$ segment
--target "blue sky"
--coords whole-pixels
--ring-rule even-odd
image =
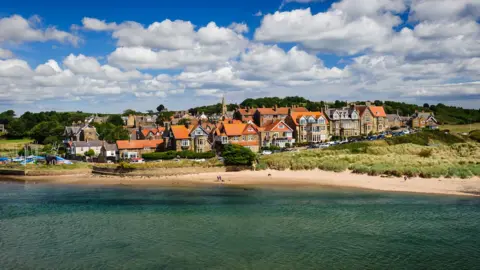
[[[307,0],[221,1],[187,1],[180,1],[91,1],[74,2],[56,1],[7,1],[0,10],[0,110],[14,109],[18,112],[48,110],[79,110],[95,112],[119,112],[129,108],[146,111],[162,103],[171,109],[184,109],[193,106],[215,103],[224,94],[229,102],[239,102],[249,97],[300,95],[315,100],[362,100],[371,99],[398,100],[420,104],[440,102],[474,108],[480,107],[480,28],[479,24],[480,4],[474,1],[420,0],[311,1]]]

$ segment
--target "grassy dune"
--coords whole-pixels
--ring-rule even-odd
[[[411,139],[416,143],[403,143],[404,140],[392,142],[381,141],[356,143],[336,146],[325,150],[312,150],[296,153],[282,153],[260,157],[258,168],[263,169],[267,168],[281,170],[304,170],[319,169],[338,172],[350,170],[356,173],[373,175],[410,176],[418,176],[426,178],[442,176],[468,178],[474,176],[480,176],[480,143],[450,143],[450,137],[446,142],[438,141],[432,146],[422,145],[421,140]]]

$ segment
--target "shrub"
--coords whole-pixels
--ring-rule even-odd
[[[478,142],[480,142],[480,130],[473,130],[475,131],[471,131],[469,134],[469,138]]]
[[[229,145],[225,145],[222,152],[222,156],[226,165],[252,165],[252,164],[255,159],[256,155],[248,148],[239,145],[231,144],[227,144]]]
[[[91,157],[95,155],[95,153],[93,149],[90,149],[83,154],[87,157]]]
[[[419,153],[418,155],[421,157],[426,158],[433,156],[432,155],[433,150],[431,149],[422,149]]]

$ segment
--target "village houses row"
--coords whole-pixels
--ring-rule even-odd
[[[282,148],[297,143],[315,143],[324,142],[335,138],[346,138],[354,136],[362,136],[384,132],[394,127],[404,127],[408,125],[413,128],[436,127],[438,123],[432,113],[418,112],[410,117],[403,117],[397,114],[386,114],[383,106],[375,106],[367,102],[364,106],[352,104],[342,108],[330,108],[326,106],[320,111],[309,111],[305,108],[300,106],[263,108],[240,108],[233,112],[228,112],[223,98],[221,115],[209,116],[202,114],[194,117],[186,112],[172,116],[171,121],[164,123],[164,127],[157,126],[152,116],[130,116],[125,118],[125,127],[129,132],[130,136],[129,140],[120,140],[113,144],[99,141],[95,129],[91,124],[96,119],[90,118],[84,123],[65,128],[65,142],[68,152],[72,156],[80,156],[86,151],[93,149],[96,155],[105,160],[130,159],[140,157],[145,153],[160,151],[184,151],[205,152],[218,150],[223,144],[237,144],[257,152],[263,147],[274,145]],[[186,119],[183,125],[178,124],[180,119]]]

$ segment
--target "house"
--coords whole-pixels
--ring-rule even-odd
[[[0,133],[5,133],[6,131],[5,125],[4,124],[0,124]]]
[[[104,143],[101,148],[99,156],[99,161],[104,162],[108,161],[116,162],[119,158],[119,154],[117,144],[111,144],[104,142]]]
[[[122,159],[140,158],[143,154],[158,151],[156,150],[160,148],[164,141],[160,139],[161,140],[118,140],[116,143],[119,154],[119,158]]]
[[[212,149],[212,141],[208,139],[212,129],[211,129],[210,125],[204,124],[205,125],[200,124],[196,124],[190,131],[189,135],[192,146],[191,149],[196,152],[198,153],[211,151]]]
[[[153,115],[154,116],[146,115],[129,115],[126,120],[126,127],[129,128],[138,128],[142,126],[144,127],[149,126],[147,127],[156,126],[157,116]]]
[[[338,136],[343,138],[360,135],[360,123],[358,111],[352,106],[340,108],[333,108],[329,109],[327,104],[324,109],[324,113],[327,118],[329,122],[329,132],[331,136]]]
[[[410,122],[411,127],[414,128],[424,128],[437,129],[439,124],[437,120],[435,119],[434,114],[433,112],[423,112],[425,111],[420,112],[416,111],[412,116]]]
[[[227,123],[219,123],[218,127],[214,131],[214,142],[216,147],[226,144],[237,144],[248,148],[255,152],[258,152],[260,148],[259,128],[255,124],[251,123],[237,123],[233,124]]]
[[[176,151],[193,150],[193,145],[190,139],[190,134],[191,130],[189,125],[188,129],[185,125],[172,125],[167,128],[163,135],[163,138],[165,142],[164,147],[165,151],[171,150]]]
[[[293,134],[293,129],[282,120],[276,120],[271,123],[264,126],[263,128],[259,129],[260,133],[260,147],[267,147],[272,145],[277,146],[283,148],[287,146],[287,144],[292,145],[295,141]]]
[[[407,125],[408,119],[407,117],[400,116],[397,109],[397,113],[395,114],[388,114],[386,115],[388,123],[387,128],[391,129],[392,128],[396,128],[403,127]]]
[[[285,120],[289,113],[294,112],[308,112],[307,108],[294,106],[290,108],[288,107],[279,107],[275,105],[273,108],[257,108],[253,115],[253,119],[255,124],[260,127],[262,127],[266,124],[268,124],[276,120]]]
[[[98,134],[95,127],[94,126],[90,126],[87,121],[87,123],[83,124],[75,124],[74,122],[72,126],[65,126],[63,135],[65,139],[64,142],[87,141],[94,141],[98,140]]]
[[[84,156],[86,151],[92,150],[95,152],[94,156],[98,156],[101,152],[101,149],[104,143],[103,141],[99,140],[94,140],[90,141],[77,141],[69,142],[67,146],[67,154],[72,157],[77,156]]]
[[[256,110],[249,107],[245,107],[247,108],[239,108],[235,110],[233,119],[239,120],[243,122],[254,121],[253,116]]]
[[[360,134],[365,135],[372,133],[378,133],[386,131],[388,124],[388,119],[383,107],[384,106],[372,106],[368,101],[365,105],[354,105],[354,107],[358,112],[360,119]]]
[[[323,142],[329,140],[329,130],[328,126],[329,122],[326,116],[321,112],[294,112],[289,115],[285,121],[293,130],[293,136],[296,142]]]
[[[151,128],[153,127],[147,128],[139,127],[139,129],[137,133],[138,134],[137,138],[142,140],[161,139],[163,138],[163,133],[165,129],[166,128],[160,127],[156,128],[156,127]]]

